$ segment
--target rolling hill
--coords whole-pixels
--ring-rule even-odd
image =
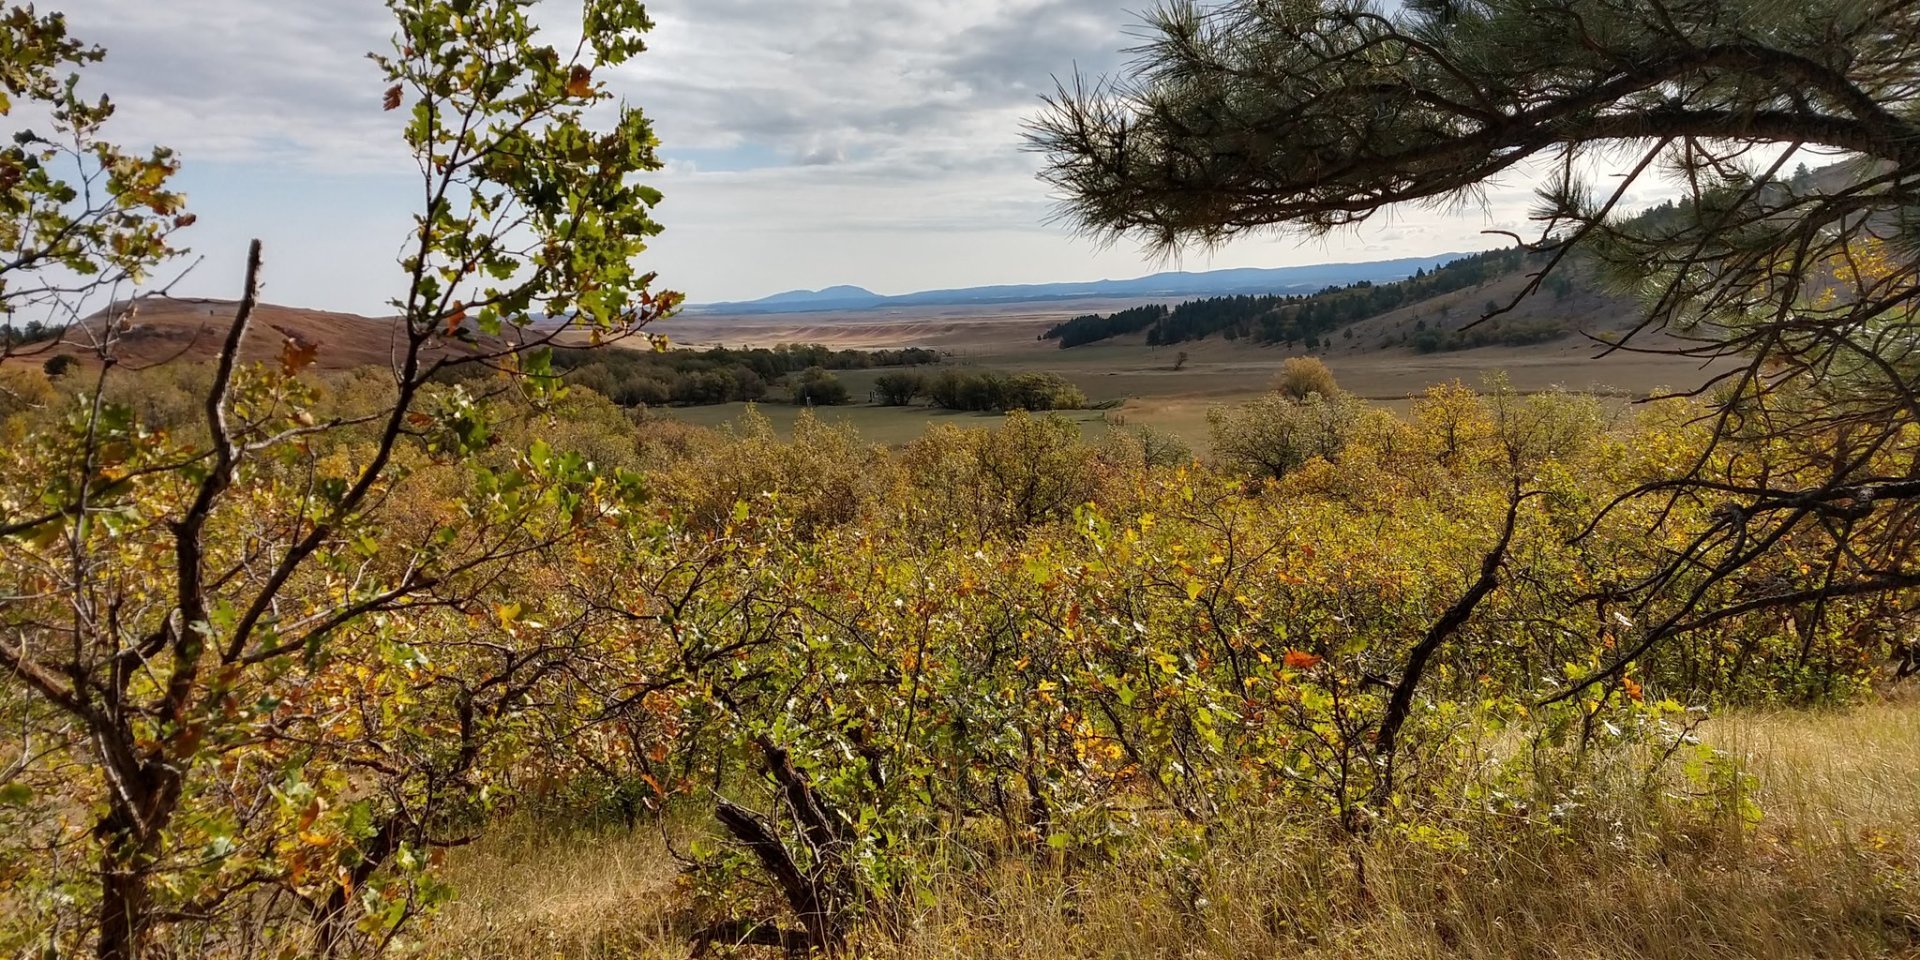
[[[341,370],[391,364],[396,346],[396,320],[264,303],[258,305],[241,353],[242,362],[262,362],[277,359],[286,340],[292,338],[317,346],[314,369]],[[203,362],[216,357],[238,305],[235,301],[197,298],[145,297],[135,301],[129,327],[120,335],[115,350],[117,361],[135,368],[170,362]],[[110,313],[104,309],[66,331],[60,342],[44,349],[28,348],[41,360],[65,354],[88,364],[94,358],[96,334]],[[126,311],[125,303],[112,308],[115,313]]]
[[[1106,341],[1164,347],[1217,338],[1325,352],[1404,348],[1419,353],[1453,352],[1490,346],[1523,347],[1584,335],[1604,337],[1632,327],[1644,314],[1636,302],[1604,287],[1590,265],[1577,259],[1562,264],[1530,295],[1527,288],[1550,257],[1518,247],[1467,256],[1386,284],[1362,281],[1312,292],[1227,296],[1128,307],[1108,314],[1094,313],[1073,317],[1044,330],[1040,337],[1068,350]]]

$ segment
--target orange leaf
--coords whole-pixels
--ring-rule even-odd
[[[403,89],[401,85],[395,84],[386,91],[383,101],[383,110],[390,111],[396,109],[401,105],[403,97]]]
[[[591,72],[587,67],[580,65],[574,65],[566,85],[567,96],[585,98],[592,94]]]
[[[446,334],[451,335],[457,333],[461,323],[466,319],[468,315],[466,310],[462,304],[455,303],[453,310],[446,318]]]
[[[1296,670],[1304,670],[1313,668],[1323,662],[1322,657],[1304,651],[1294,650],[1289,650],[1285,655],[1283,663],[1286,668]]]
[[[321,804],[319,799],[316,797],[311,799],[309,803],[300,816],[297,829],[305,832],[317,819],[321,811]]]
[[[1641,685],[1637,682],[1630,678],[1623,678],[1623,687],[1628,697],[1635,702],[1643,702],[1643,690]]]
[[[319,348],[319,344],[289,335],[283,342],[280,359],[283,372],[289,376],[295,375],[314,362]]]

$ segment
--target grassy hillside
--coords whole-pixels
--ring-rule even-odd
[[[62,332],[58,339],[23,346],[22,350],[42,361],[58,356],[71,356],[83,364],[93,364],[104,323],[110,319],[124,324],[114,348],[117,362],[146,366],[162,363],[199,363],[216,357],[238,305],[235,301],[217,299],[149,297],[97,312]],[[342,371],[391,364],[399,345],[395,320],[264,303],[257,306],[252,322],[252,333],[243,343],[240,357],[243,362],[274,362],[288,338],[316,347],[311,366],[318,371]]]
[[[1550,257],[1516,248],[1473,255],[1397,282],[1359,283],[1302,296],[1244,296],[1189,300],[1173,306],[1153,305],[1111,313],[1079,316],[1050,328],[1041,335],[1066,350],[1115,339],[1138,339],[1151,346],[1179,345],[1216,338],[1315,351],[1351,352],[1402,347],[1426,354],[1495,346],[1530,346],[1582,334],[1602,336],[1624,329],[1638,313],[1635,303],[1606,289],[1589,266],[1577,261],[1559,266],[1530,294],[1527,290]]]
[[[238,305],[233,301],[209,299],[145,298],[132,305],[121,305],[96,313],[67,331],[46,355],[71,355],[84,362],[90,360],[103,325],[112,316],[127,324],[119,336],[118,355],[122,361],[143,365],[173,361],[192,363],[210,360],[217,354]],[[244,343],[242,357],[247,362],[267,361],[277,356],[284,336],[296,336],[320,347],[314,362],[318,369],[337,370],[389,362],[395,331],[393,321],[282,305],[261,304],[253,321],[258,332]]]

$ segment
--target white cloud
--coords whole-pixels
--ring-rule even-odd
[[[659,215],[668,228],[648,264],[697,299],[735,299],[792,287],[852,282],[895,291],[921,286],[1135,274],[1156,267],[1129,249],[1095,249],[1046,224],[1051,208],[1035,157],[1022,151],[1021,127],[1057,74],[1106,72],[1121,65],[1138,2],[1116,0],[662,0],[649,5],[658,25],[647,53],[603,79],[653,117],[671,165],[655,178],[669,198]],[[116,137],[131,142],[164,142],[178,147],[187,161],[292,184],[314,172],[365,178],[370,190],[357,207],[336,182],[325,198],[276,197],[270,215],[292,224],[225,224],[194,243],[219,258],[245,234],[273,230],[288,263],[320,263],[345,276],[282,288],[317,305],[376,310],[390,255],[406,222],[395,183],[411,170],[393,115],[378,109],[384,83],[365,53],[386,46],[392,23],[379,0],[68,0],[75,34],[108,47],[111,57],[88,81],[121,102]],[[1388,218],[1390,229],[1309,244],[1254,239],[1184,263],[1190,267],[1302,262],[1320,258],[1430,253],[1487,246],[1487,218],[1477,208],[1458,215],[1409,210]],[[233,218],[260,208],[216,177],[201,177],[192,199]],[[1499,223],[1524,217],[1525,185],[1488,194]],[[536,9],[564,40],[559,21],[574,4],[551,0]]]
[[[89,72],[88,86],[111,94],[119,105],[114,135],[129,142],[170,144],[190,160],[308,165],[328,170],[404,168],[405,152],[396,150],[398,121],[379,108],[384,83],[366,53],[385,48],[391,31],[387,13],[378,0],[165,0],[71,0],[65,8],[75,35],[108,49],[107,61]]]

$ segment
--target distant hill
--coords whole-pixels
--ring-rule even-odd
[[[1465,256],[1453,254],[1362,263],[1342,263],[1273,268],[1245,268],[1200,272],[1167,272],[1134,279],[1015,285],[1000,285],[928,291],[894,296],[879,295],[860,287],[840,286],[817,291],[793,291],[753,301],[703,304],[688,308],[690,313],[742,315],[874,310],[890,308],[1033,302],[1084,299],[1201,297],[1246,294],[1297,293],[1365,281],[1386,282],[1404,278]]]
[[[1646,308],[1599,278],[1597,265],[1577,251],[1541,282],[1539,290],[1524,296],[1531,281],[1552,259],[1544,252],[1514,247],[1457,257],[1437,267],[1416,270],[1384,282],[1367,276],[1307,292],[1279,291],[1259,295],[1231,294],[1189,299],[1176,305],[1150,304],[1072,318],[1047,329],[1041,336],[1067,349],[1105,341],[1139,340],[1152,347],[1217,337],[1325,351],[1406,348],[1425,354],[1494,346],[1521,347],[1582,335],[1610,338],[1644,319]],[[1869,172],[1851,161],[1811,170],[1802,166],[1771,189],[1830,194],[1858,181]],[[1628,222],[1655,231],[1685,212],[1686,200],[1668,201],[1635,214]],[[1648,339],[1660,339],[1658,331],[1643,334]]]
[[[396,320],[260,303],[256,309],[248,336],[242,347],[242,362],[269,362],[279,357],[284,341],[292,336],[317,346],[313,367],[324,371],[390,364],[401,345],[396,339]],[[132,321],[115,346],[119,361],[137,367],[177,360],[183,362],[207,361],[216,357],[238,303],[219,299],[148,297],[137,300]],[[34,355],[43,358],[68,354],[88,363],[92,356],[93,333],[109,314],[102,310],[65,332],[60,343]]]
[[[778,312],[777,308],[791,308],[795,310],[830,309],[849,309],[848,305],[869,304],[878,305],[888,298],[857,286],[841,285],[815,291],[799,290],[778,294],[752,302],[774,312]]]
[[[1175,307],[1151,306],[1126,310],[1106,316],[1084,315],[1059,324],[1043,333],[1043,339],[1056,340],[1065,349],[1144,331],[1147,345],[1167,345],[1219,335],[1231,340],[1246,339],[1263,343],[1304,343],[1308,349],[1320,348],[1323,339],[1354,324],[1450,294],[1479,288],[1504,277],[1543,266],[1547,257],[1517,247],[1469,255],[1391,282],[1358,281],[1305,294],[1237,295],[1188,300]],[[1553,320],[1517,325],[1498,317],[1483,329],[1453,331],[1443,325],[1421,326],[1413,347],[1428,352],[1500,343],[1511,346],[1557,338],[1571,331]],[[1550,280],[1557,296],[1570,294],[1572,281],[1565,273]]]

